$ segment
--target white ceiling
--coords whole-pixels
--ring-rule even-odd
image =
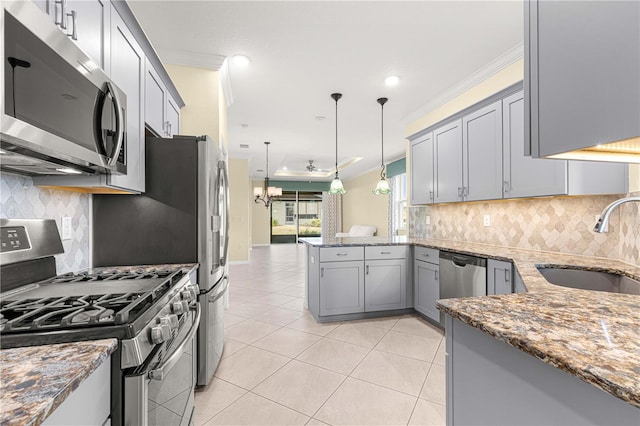
[[[405,149],[405,126],[458,84],[523,43],[523,14],[521,1],[211,1],[163,1],[129,0],[130,6],[165,64],[179,52],[184,65],[197,65],[208,59],[215,63],[221,57],[243,54],[252,60],[246,69],[231,64],[229,73],[234,104],[228,110],[229,154],[231,158],[250,158],[250,174],[257,179],[264,178],[265,154],[264,141],[271,141],[269,152],[269,177],[284,169],[305,172],[310,159],[320,169],[332,169],[335,161],[335,104],[329,94],[340,91],[343,95],[338,105],[339,164],[345,163],[359,156],[363,159],[339,171],[341,178],[348,179],[379,167],[381,138],[379,97],[390,98],[384,109],[385,163],[401,158]],[[382,80],[392,73],[401,77],[400,84],[390,89]],[[308,175],[287,180],[331,180]],[[249,149],[241,149],[239,144],[249,144]],[[316,120],[315,116],[325,116],[326,120]]]

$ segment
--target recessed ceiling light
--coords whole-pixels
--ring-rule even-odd
[[[247,56],[241,55],[234,55],[232,58],[233,64],[237,66],[244,67],[248,66],[250,62],[250,60]]]
[[[287,166],[283,166],[282,169],[283,170],[288,170]]]
[[[315,117],[315,119],[319,121],[322,121],[326,119],[326,117],[324,116],[319,116],[321,115]]]
[[[398,76],[392,75],[387,77],[386,77],[384,81],[387,86],[396,86],[399,82],[400,78]]]

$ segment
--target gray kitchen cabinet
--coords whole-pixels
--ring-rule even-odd
[[[179,134],[179,124],[180,108],[170,95],[162,78],[158,73],[151,62],[147,59],[146,61],[145,82],[145,123],[147,128],[160,137],[167,137],[171,138],[175,134]]]
[[[503,138],[504,160],[503,168],[504,174],[504,198],[545,196],[566,193],[566,184],[567,166],[566,161],[562,160],[539,159],[526,156],[524,150],[525,125],[524,106],[524,95],[522,90],[503,99],[502,107],[503,111]]]
[[[513,292],[513,268],[511,262],[500,261],[492,259],[487,259],[487,295],[491,295],[508,294]]]
[[[115,8],[111,8],[111,78],[127,95],[127,107],[126,122],[127,126],[126,153],[127,175],[110,175],[109,179],[111,185],[126,190],[144,192],[145,188],[145,151],[144,128],[144,93],[145,71],[145,57],[141,48]]]
[[[516,293],[520,293],[527,292],[527,290],[521,277],[517,271],[513,274],[514,281],[513,292]]]
[[[107,69],[109,43],[108,42],[110,27],[109,23],[110,17],[110,0],[37,0],[33,2],[49,16],[52,21],[67,35],[102,69]]]
[[[345,314],[364,312],[365,308],[364,265],[363,261],[343,261],[341,262],[320,262],[320,268],[319,291],[319,315],[323,316]]]
[[[462,120],[462,165],[463,171],[462,182],[464,201],[488,200],[502,198],[503,177],[502,172],[503,155],[502,142],[502,102],[499,100],[464,116]]]
[[[407,258],[408,246],[366,246],[365,251],[365,312],[371,312],[407,308]]]
[[[168,97],[166,88],[163,81],[157,73],[150,61],[146,59],[145,82],[145,94],[144,98],[145,110],[145,123],[147,127],[160,137],[166,136],[167,125],[166,110],[167,99]]]
[[[463,201],[462,174],[462,119],[458,119],[433,130],[434,158],[434,202],[437,203]]]
[[[430,204],[434,202],[434,197],[433,186],[434,182],[433,139],[433,135],[430,131],[429,133],[418,138],[410,142],[410,201],[412,205],[423,204]]]
[[[440,323],[440,313],[436,307],[436,301],[440,298],[439,283],[439,251],[434,249],[429,249],[415,246],[414,255],[414,282],[415,302],[414,306],[417,311],[436,322]]]
[[[461,425],[638,425],[639,415],[638,408],[619,398],[602,391],[592,384],[535,357],[455,318],[446,315],[446,421],[448,426]],[[496,400],[500,405],[500,409],[496,409]]]
[[[168,126],[167,137],[171,138],[175,135],[180,134],[180,108],[177,102],[176,103],[170,95],[167,98],[166,110],[167,122]]]
[[[70,425],[103,426],[110,423],[110,408],[111,382],[110,378],[111,368],[111,358],[109,357],[78,386],[42,423],[45,426]]]
[[[547,156],[640,136],[640,37],[640,1],[596,1],[576,2],[531,0],[525,2],[525,115],[527,124],[525,150],[535,157]]]

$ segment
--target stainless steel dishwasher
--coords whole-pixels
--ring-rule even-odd
[[[487,295],[487,287],[486,268],[487,260],[483,258],[442,251],[440,251],[439,259],[440,283],[440,299],[479,296]],[[444,314],[440,313],[440,324],[444,327]]]

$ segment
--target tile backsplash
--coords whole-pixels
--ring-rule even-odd
[[[0,218],[42,218],[55,219],[59,230],[61,230],[61,217],[66,216],[71,217],[73,232],[71,240],[63,240],[64,254],[56,255],[56,264],[58,273],[64,273],[84,269],[89,266],[90,206],[90,195],[79,193],[41,188],[34,186],[31,178],[2,173],[0,177]]]
[[[606,205],[625,195],[602,195],[604,196],[560,197],[495,201],[489,202],[459,203],[409,207],[409,236],[421,238],[433,238],[466,241],[530,249],[571,253],[619,259],[632,264],[640,264],[640,203],[628,203],[623,205],[612,214],[608,233],[598,234],[592,231],[596,218]],[[484,215],[490,215],[491,227],[482,226]],[[430,216],[431,225],[426,225],[426,216]]]

